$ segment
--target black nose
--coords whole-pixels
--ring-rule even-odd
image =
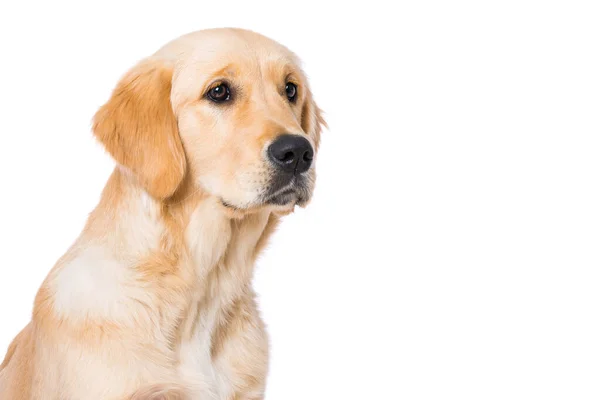
[[[268,155],[271,161],[281,169],[285,171],[298,174],[305,172],[310,168],[314,154],[312,146],[307,139],[302,136],[290,134],[281,134],[268,148]]]

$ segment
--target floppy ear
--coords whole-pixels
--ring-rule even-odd
[[[123,77],[114,90],[110,99],[95,115],[93,125],[94,134],[116,161],[130,171],[150,195],[160,199],[165,199],[173,195],[183,179],[186,172],[186,164],[185,155],[178,131],[176,118],[173,111],[170,99],[171,92],[172,68],[157,60],[145,60],[136,66]]]
[[[323,117],[323,112],[316,104],[313,97],[312,92],[308,90],[306,99],[302,109],[301,125],[303,130],[314,138],[316,148],[318,148],[320,141],[320,137],[323,127],[328,128],[327,124]]]

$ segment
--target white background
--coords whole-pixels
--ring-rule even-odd
[[[254,29],[287,45],[303,58],[317,99],[329,123],[318,159],[318,188],[311,206],[287,218],[258,265],[255,283],[271,337],[272,360],[267,399],[596,399],[600,398],[600,15],[596,1],[426,1],[388,2],[294,2],[164,1],[160,6],[151,2],[3,3],[0,9],[0,346],[3,350],[29,319],[34,295],[45,275],[79,233],[114,165],[90,134],[90,119],[128,67],[180,34],[207,27],[234,26]]]

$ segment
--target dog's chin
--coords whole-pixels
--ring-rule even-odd
[[[221,198],[221,203],[231,216],[239,217],[265,210],[268,210],[280,215],[285,215],[293,212],[296,206],[305,207],[311,198],[305,190],[290,189],[268,196],[264,196],[249,204],[243,205],[239,205]]]
[[[302,195],[297,192],[297,191],[293,189],[289,189],[267,198],[264,202],[266,204],[276,206],[285,206],[293,203],[294,205],[303,201]]]

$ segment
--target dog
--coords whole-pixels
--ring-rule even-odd
[[[0,367],[0,400],[197,399],[263,400],[268,366],[268,340],[251,285],[254,262],[282,217],[310,201],[315,183],[315,163],[322,129],[326,126],[296,55],[279,43],[251,31],[229,28],[192,32],[169,43],[128,71],[93,118],[93,134],[117,163],[80,236],[49,273],[36,296],[31,322],[13,340]]]

